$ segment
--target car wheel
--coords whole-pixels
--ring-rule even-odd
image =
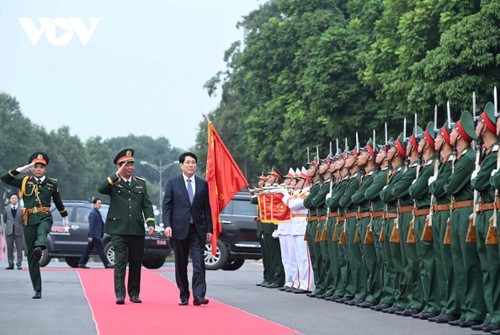
[[[48,249],[44,249],[42,252],[42,255],[39,261],[39,265],[40,267],[44,267],[47,266],[50,262],[51,261],[51,257],[49,255]]]
[[[215,255],[212,255],[212,245],[209,243],[205,244],[204,256],[205,268],[208,270],[217,270],[223,267],[227,263],[228,257],[228,250],[226,245],[221,241],[217,239],[217,247],[218,249]]]
[[[114,264],[115,262],[115,255],[113,246],[111,241],[107,243],[106,244],[104,248],[104,253],[109,263]]]
[[[237,258],[235,259],[229,259],[229,260],[226,265],[223,266],[222,269],[225,270],[233,271],[238,269],[241,268],[245,261],[245,259],[241,258]]]
[[[80,258],[76,257],[65,257],[65,260],[68,265],[73,268],[77,268],[79,263]]]
[[[157,258],[143,259],[142,264],[145,267],[149,269],[156,269],[160,268],[164,265],[165,261],[165,257],[161,257]]]

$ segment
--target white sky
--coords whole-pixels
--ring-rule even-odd
[[[2,0],[0,4],[0,90],[16,97],[20,104],[24,115],[48,131],[69,125],[70,133],[84,141],[91,136],[111,137],[133,135],[165,136],[174,146],[186,149],[194,144],[198,123],[203,119],[202,114],[212,111],[218,105],[219,97],[209,98],[202,85],[218,71],[224,70],[223,54],[235,40],[243,40],[243,31],[236,29],[236,24],[243,17],[263,4],[266,0],[111,0],[70,1],[66,0],[28,1]],[[87,30],[92,26],[88,19],[97,16],[100,20],[87,45],[83,46],[76,34],[71,38],[71,28],[56,28],[55,35],[64,46],[54,46],[50,41],[50,28],[46,29],[34,47],[19,20],[20,16],[30,18],[35,29],[41,29],[40,17],[63,18],[81,18]]]

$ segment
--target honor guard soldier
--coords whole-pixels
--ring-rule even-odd
[[[339,243],[344,229],[345,219],[344,210],[339,203],[341,198],[344,193],[350,177],[349,168],[345,165],[348,150],[347,147],[345,152],[341,153],[339,148],[337,151],[337,159],[334,164],[338,172],[337,179],[335,186],[330,197],[327,197],[326,204],[330,210],[330,217],[336,221],[333,224],[333,231],[331,237],[333,244],[333,254],[332,271],[334,278],[334,283],[335,287],[334,294],[330,300],[340,303],[352,300],[353,296],[346,295],[346,284],[348,268],[346,258],[346,248],[345,243]]]
[[[309,194],[304,201],[304,207],[308,209],[307,225],[305,238],[306,238],[310,254],[314,277],[315,290],[312,292],[306,295],[310,297],[317,297],[315,296],[325,294],[316,286],[318,281],[319,267],[318,261],[320,260],[320,256],[316,253],[315,243],[317,224],[317,218],[318,220],[316,209],[312,204],[313,199],[317,194],[321,186],[321,180],[319,172],[318,174],[319,164],[319,157],[316,157],[313,161],[308,163],[307,174],[311,180],[312,186]]]
[[[387,268],[387,255],[384,247],[384,243],[380,236],[384,219],[384,215],[385,203],[380,199],[380,194],[384,188],[388,185],[389,177],[389,162],[386,158],[387,154],[387,145],[381,145],[376,156],[376,163],[380,169],[374,178],[373,182],[365,192],[365,198],[371,201],[370,207],[371,211],[371,219],[364,238],[366,244],[372,238],[377,260],[377,266],[375,269],[374,280],[378,280],[380,288],[376,291],[375,289],[371,294],[374,298],[374,302],[378,301],[378,304],[369,308],[378,311],[390,308],[393,302],[393,293],[389,286]],[[378,286],[374,283],[374,287]]]
[[[338,204],[345,210],[345,221],[343,231],[345,239],[347,269],[346,286],[346,297],[352,296],[352,299],[344,302],[345,304],[352,305],[361,304],[366,297],[366,272],[362,264],[361,248],[358,237],[356,240],[357,226],[357,221],[358,205],[354,204],[352,197],[359,188],[361,181],[361,172],[358,163],[358,153],[356,149],[346,152],[347,154],[345,165],[349,170],[350,176],[344,192]],[[342,243],[343,237],[339,243]]]
[[[489,318],[484,322],[500,326],[500,285],[496,284],[500,282],[500,258],[498,250],[498,244],[490,244],[486,243],[487,235],[493,213],[494,205],[494,189],[489,182],[492,170],[496,168],[497,156],[497,152],[499,148],[498,140],[496,134],[496,122],[494,113],[494,105],[490,102],[485,105],[485,111],[478,117],[478,122],[476,128],[476,135],[481,138],[484,144],[485,152],[483,160],[480,165],[480,169],[475,171],[472,176],[471,182],[474,189],[479,192],[479,196],[475,205],[476,218],[474,224],[475,224],[476,238],[483,278],[484,297],[489,315]],[[478,323],[472,321],[467,324],[474,325]]]
[[[455,126],[452,122],[446,130],[442,128],[441,131],[446,141],[450,141],[451,145],[456,149],[456,158],[453,162],[452,173],[445,186],[445,190],[451,197],[450,229],[451,235],[451,249],[454,275],[456,284],[457,300],[461,308],[461,318],[447,322],[458,327],[463,323],[469,324],[484,320],[486,313],[483,289],[482,276],[479,257],[475,239],[470,240],[467,238],[469,226],[472,226],[473,214],[474,192],[470,181],[474,168],[475,154],[471,147],[471,142],[477,138],[474,128],[474,122],[470,113],[464,112]],[[448,140],[447,130],[451,128],[451,133]]]
[[[402,255],[400,241],[391,235],[399,234],[399,230],[397,220],[398,199],[394,194],[394,188],[401,179],[404,172],[404,160],[406,156],[405,145],[405,140],[402,132],[392,144],[389,140],[389,148],[387,156],[387,160],[391,162],[392,170],[388,184],[381,193],[381,199],[385,202],[386,206],[383,229],[384,233],[380,237],[384,242],[385,251],[387,255],[389,282],[393,297],[393,305],[389,308],[382,310],[382,312],[394,314],[393,313],[404,310],[407,306],[407,302],[401,298],[404,285]]]
[[[314,248],[316,256],[318,274],[315,273],[316,283],[316,289],[320,293],[315,296],[321,299],[329,298],[334,295],[333,288],[327,291],[327,288],[332,286],[333,276],[329,270],[331,265],[329,256],[326,232],[327,210],[325,202],[327,194],[329,193],[332,188],[332,175],[330,168],[331,158],[328,156],[320,161],[318,172],[320,176],[321,185],[317,193],[310,204],[316,209],[317,223]]]
[[[365,243],[365,238],[370,220],[371,214],[370,207],[371,201],[367,199],[365,195],[366,191],[373,183],[376,170],[375,159],[375,152],[371,138],[364,147],[360,148],[358,160],[358,165],[363,169],[363,173],[361,177],[361,183],[359,189],[353,194],[352,199],[353,204],[358,206],[357,226],[354,239],[360,247],[362,258],[362,273],[364,277],[366,290],[364,300],[355,305],[362,308],[368,308],[377,304],[379,299],[379,282],[375,275],[379,274],[376,270],[377,265],[375,249],[373,243]]]
[[[429,188],[429,177],[437,175],[438,167],[438,161],[435,154],[435,139],[434,124],[431,120],[428,124],[419,142],[418,151],[423,160],[416,180],[411,186],[409,192],[414,201],[414,222],[415,238],[420,270],[419,276],[412,279],[421,281],[424,302],[423,311],[415,316],[424,319],[432,318],[438,316],[441,311],[441,305],[440,292],[437,292],[438,286],[437,281],[443,279],[436,277],[433,247],[433,237],[432,232],[434,225],[433,214],[430,210],[430,206],[434,204]]]
[[[262,260],[263,268],[263,278],[262,282],[255,284],[258,286],[262,286],[264,287],[270,284],[269,277],[270,270],[269,267],[269,252],[266,248],[263,235],[264,233],[264,223],[261,222],[259,212],[259,216],[256,220],[257,229],[256,232],[259,239],[259,243],[261,247]],[[251,201],[252,204],[258,205],[258,195],[263,189],[267,180],[267,176],[263,171],[258,180],[257,189],[253,191]]]
[[[441,310],[438,316],[427,319],[432,322],[445,323],[459,319],[461,312],[460,301],[457,295],[457,281],[453,271],[453,265],[451,249],[451,222],[450,218],[451,200],[450,195],[446,194],[445,186],[452,173],[455,157],[450,140],[450,130],[447,122],[441,129],[435,129],[435,148],[438,154],[436,159],[440,160],[437,176],[431,176],[428,182],[430,191],[433,195],[434,199],[434,204],[430,207],[433,213],[432,222],[433,250],[435,254],[435,266],[438,286],[437,291],[440,295],[441,305]],[[462,292],[465,290],[462,283]],[[453,224],[455,230],[457,225]],[[444,281],[439,279],[444,277]]]
[[[27,165],[11,170],[0,179],[10,185],[20,189],[19,196],[23,199],[25,208],[22,211],[24,223],[24,235],[27,249],[29,270],[30,276],[34,291],[33,299],[41,299],[41,294],[42,286],[39,261],[47,245],[47,235],[50,231],[53,221],[50,209],[52,200],[63,219],[64,226],[69,225],[68,214],[62,202],[57,181],[56,179],[46,176],[46,168],[49,163],[49,157],[44,152],[35,152],[30,157]],[[17,174],[28,174],[31,170],[34,176],[26,176],[21,179],[16,178]]]

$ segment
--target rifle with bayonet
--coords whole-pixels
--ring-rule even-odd
[[[400,243],[399,221],[399,210],[397,210],[397,216],[395,220],[394,221],[393,227],[390,238],[390,242],[395,243]],[[403,133],[403,141],[406,141],[406,118],[404,118]],[[406,166],[405,170],[407,169],[408,165],[405,158],[405,166]],[[404,146],[404,142],[400,144]],[[398,202],[399,204],[399,200],[398,198]]]
[[[416,242],[414,226],[415,216],[413,215],[411,221],[410,219],[409,228],[406,241],[407,244],[415,244]],[[417,113],[415,113],[414,118],[414,136],[416,137],[418,133]],[[416,179],[414,180],[417,180],[419,176],[420,166],[417,166],[416,175]],[[416,200],[414,200],[414,208],[416,208]],[[418,148],[413,148],[413,150],[418,150]]]
[[[466,236],[466,243],[476,243],[476,234],[475,230],[476,214],[477,216],[476,210],[476,206],[479,196],[479,192],[474,188],[473,197],[473,212],[469,217],[469,221],[468,228]],[[480,169],[481,147],[482,147],[481,143],[481,139],[482,138],[478,137],[475,143],[474,148],[476,156],[475,159],[475,171],[478,171]],[[475,93],[473,93],[473,119],[475,122],[476,112],[476,108]]]
[[[497,221],[497,204],[499,193],[497,188],[495,188],[494,207],[493,215],[489,220],[489,225],[486,237],[485,244],[492,245],[498,245]],[[498,109],[497,94],[496,87],[494,87],[494,109],[495,117],[497,117]],[[500,166],[500,159],[499,150],[496,155],[497,160],[496,165],[496,170],[498,170]]]
[[[369,222],[367,226],[365,237],[363,243],[366,245],[374,245],[374,239],[372,225],[373,217],[371,217]],[[377,156],[376,155],[376,132],[374,128],[372,138],[374,156]],[[373,201],[370,205],[371,206],[371,210],[372,214],[374,212],[373,203]],[[374,161],[377,160],[375,159],[377,158],[373,157]]]

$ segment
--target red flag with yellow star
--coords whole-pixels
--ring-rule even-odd
[[[230,201],[234,195],[248,185],[248,183],[242,172],[236,163],[217,132],[213,126],[212,122],[208,122],[208,143],[206,173],[206,179],[208,183],[209,189],[210,204],[212,213],[213,231],[212,242],[212,254],[215,255],[217,248],[217,239],[222,230],[220,218],[220,214]]]

